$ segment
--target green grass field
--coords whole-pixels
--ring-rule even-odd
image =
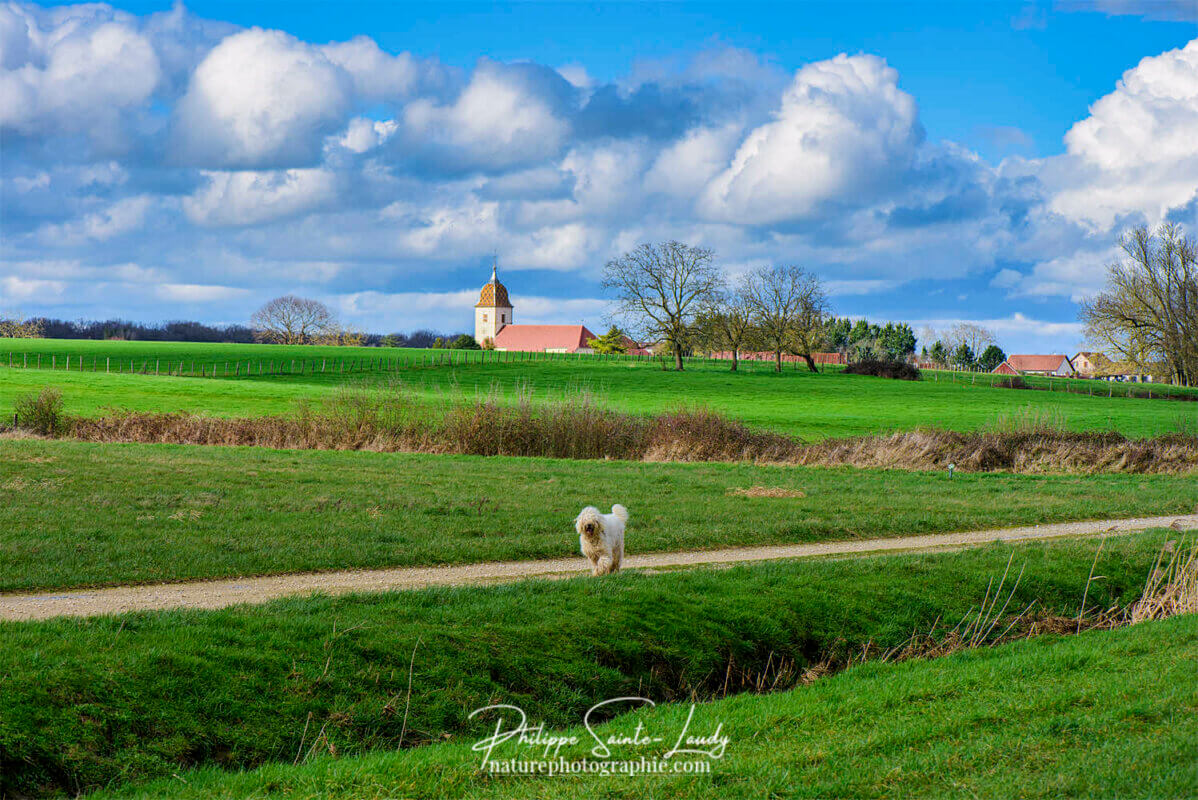
[[[915,631],[946,630],[980,604],[1009,562],[1022,576],[1003,624],[1034,600],[1035,615],[1070,617],[1137,598],[1162,542],[1194,536],[1169,530],[1106,539],[1068,540],[944,553],[793,562],[341,597],[298,597],[257,606],[0,624],[0,797],[75,795],[98,789],[139,797],[545,797],[688,798],[786,796],[1178,797],[1198,795],[1198,622],[1194,616],[1071,638],[1046,637],[926,662],[867,664],[790,692],[737,696],[698,707],[696,729],[723,723],[732,743],[709,777],[485,779],[468,744],[481,732],[468,713],[492,702],[516,702],[555,729],[575,725],[591,703],[619,695],[653,696],[662,707],[616,718],[607,730],[677,725],[688,709],[675,701],[730,695],[776,678],[784,689],[809,665],[900,645]],[[0,592],[356,568],[444,564],[575,555],[572,519],[583,504],[629,506],[631,553],[883,537],[1075,520],[1193,512],[1198,506],[1194,475],[957,473],[465,456],[54,441],[0,436]],[[570,358],[445,363],[446,351],[22,340],[20,367],[0,345],[0,418],[9,423],[15,398],[50,385],[62,389],[68,415],[100,415],[112,408],[234,417],[284,415],[350,388],[411,393],[431,404],[482,397],[550,403],[587,392],[608,408],[640,415],[704,405],[752,425],[812,440],[926,427],[1015,429],[1030,418],[1076,430],[1115,430],[1134,437],[1198,430],[1198,403],[991,388],[986,377],[930,373],[918,384],[749,364],[733,375],[724,363],[692,362],[681,375],[641,360]],[[744,496],[754,486],[784,490],[784,496]],[[167,376],[172,364],[205,377]]]
[[[1014,591],[1003,624],[1035,600],[1038,612],[1074,617],[1084,600],[1091,611],[1136,599],[1163,541],[1185,536],[1169,531],[1110,538],[1095,563],[1098,542],[1093,539],[990,547],[958,552],[762,564],[650,574],[626,573],[602,580],[527,581],[510,585],[288,600],[216,611],[164,612],[0,625],[0,795],[87,790],[175,773],[188,766],[243,767],[270,761],[290,764],[322,729],[338,753],[348,755],[395,748],[401,736],[409,747],[477,733],[468,713],[488,703],[513,702],[552,725],[568,725],[599,700],[634,694],[663,701],[735,693],[762,673],[787,685],[808,665],[860,652],[868,642],[880,652],[944,621],[943,631],[977,609],[1012,563],[1003,592]],[[1012,719],[1004,707],[976,703],[976,692],[1000,693],[1032,676],[980,666],[979,672],[926,698],[920,708],[948,713],[942,702],[972,703],[974,725],[958,734],[979,750]],[[1112,680],[1082,660],[1049,669],[1048,682],[1023,699],[1034,708],[1060,707],[1089,727],[1145,708],[1146,698],[1104,695],[1096,706],[1075,706],[1063,686],[1077,680]],[[777,697],[778,710],[739,724],[739,758],[777,757],[760,739],[828,717],[831,707],[813,717],[788,710],[792,701]],[[891,725],[903,708],[878,699],[906,697],[903,680],[886,688],[881,667],[855,702],[865,716],[887,707]],[[1158,659],[1129,668],[1121,693],[1176,675],[1176,666],[1158,650]],[[441,762],[457,772],[457,750],[411,754],[432,782]],[[922,725],[895,726],[885,738],[898,751],[927,740]],[[835,740],[862,746],[873,737],[845,731]],[[829,692],[818,684],[795,693],[802,704],[808,692]],[[1092,564],[1103,578],[1086,588]],[[831,729],[816,725],[822,747]],[[406,785],[397,797],[424,793]],[[943,730],[958,730],[959,723],[945,719]]]
[[[764,696],[743,695],[698,707],[688,726],[689,705],[671,704],[628,715],[595,730],[602,737],[633,737],[638,724],[670,741],[682,730],[708,735],[719,726],[729,741],[723,758],[712,763],[710,775],[543,777],[483,777],[478,770],[482,756],[463,743],[344,759],[322,758],[306,766],[271,765],[249,773],[230,774],[211,769],[187,772],[153,784],[100,796],[134,798],[313,798],[366,800],[401,797],[456,798],[656,798],[660,800],[705,800],[709,798],[946,797],[979,798],[1177,798],[1198,796],[1194,755],[1198,740],[1198,617],[1191,615],[1114,631],[1093,632],[1070,638],[1050,637],[962,653],[939,660],[868,665],[790,692]],[[582,744],[561,751],[571,761],[584,756],[593,742],[583,728],[572,728]],[[639,751],[628,745],[612,752],[635,760]],[[510,743],[494,757],[511,757],[518,752]]]
[[[96,415],[114,407],[146,411],[182,411],[225,417],[292,413],[300,401],[319,401],[346,385],[382,387],[398,384],[431,400],[488,395],[553,400],[582,391],[591,392],[609,407],[633,413],[654,413],[685,405],[704,405],[753,425],[809,439],[887,432],[922,426],[972,431],[1031,414],[1073,430],[1116,430],[1136,438],[1178,431],[1198,431],[1198,403],[990,388],[984,375],[976,385],[969,376],[933,372],[923,381],[911,383],[829,372],[818,374],[789,369],[778,375],[766,364],[748,364],[735,375],[721,362],[695,362],[683,373],[666,372],[649,362],[578,358],[532,362],[472,363],[465,366],[420,366],[420,359],[449,357],[446,352],[374,348],[289,348],[260,345],[179,345],[175,357],[212,355],[212,348],[226,347],[230,357],[259,353],[276,354],[276,362],[290,362],[285,353],[314,362],[316,350],[333,350],[338,358],[393,358],[404,365],[393,371],[271,375],[234,378],[200,378],[0,367],[0,415],[10,414],[15,397],[53,384],[63,392],[69,414]],[[89,342],[94,359],[110,349],[140,366],[160,343]],[[81,343],[46,340],[12,340],[39,343],[28,347],[70,347]]]
[[[247,361],[256,372],[260,363],[293,373],[341,374],[341,370],[383,372],[407,365],[430,365],[451,358],[457,363],[476,365],[508,361],[527,363],[531,359],[567,364],[644,363],[644,358],[616,356],[582,357],[559,354],[527,354],[399,348],[264,345],[258,344],[31,339],[0,339],[0,365],[28,368],[122,373],[135,372],[168,373],[177,369],[187,373],[232,373],[234,364],[241,361],[240,375],[245,376]],[[1139,385],[1098,382],[1074,379],[1025,376],[1024,380],[1032,386],[1061,390],[1064,386],[1087,393],[1117,396],[1150,390],[1155,394],[1198,396],[1198,388],[1172,386],[1165,384]],[[1004,380],[1003,376],[926,371],[928,382],[969,381],[973,385],[987,385]],[[748,372],[773,372],[773,362],[741,361],[741,370]],[[688,369],[704,369],[711,363],[704,358],[688,359]],[[727,362],[715,362],[716,370],[727,370]],[[786,369],[793,372],[796,365],[787,363]],[[660,361],[649,364],[657,370]]]
[[[332,361],[369,360],[384,363],[374,369],[415,362],[448,352],[407,348],[379,348],[308,345],[297,346],[254,344],[45,339],[0,339],[0,365],[44,370],[48,369],[105,372],[155,371],[156,361],[160,372],[165,373],[182,366],[186,372],[198,371],[202,365],[210,372],[213,365],[221,366],[241,361],[243,372],[245,361],[278,363],[305,360],[326,363],[326,373]],[[68,355],[72,363],[66,364]]]
[[[1190,512],[1198,502],[1198,485],[1191,476],[959,474],[774,467],[722,464],[675,464],[320,451],[0,440],[0,591],[365,567],[402,566],[573,555],[578,549],[571,522],[582,505],[621,502],[631,509],[630,553],[878,537],[1076,520]],[[759,485],[796,492],[794,497],[745,497],[732,492]]]

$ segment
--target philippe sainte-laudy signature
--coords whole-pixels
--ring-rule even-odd
[[[601,736],[592,725],[599,709],[611,710],[612,705],[625,704],[631,707],[656,705],[651,699],[640,697],[617,697],[593,705],[582,718],[585,730],[594,744],[590,749],[591,757],[598,759],[610,759],[618,750],[621,755],[669,747],[656,757],[668,759],[680,756],[702,757],[717,760],[723,758],[730,738],[723,734],[721,721],[711,732],[692,731],[696,704],[691,704],[685,721],[679,729],[663,732],[662,736],[648,730],[643,721],[638,721],[632,732],[616,732]],[[497,714],[494,733],[475,742],[472,751],[484,753],[483,763],[490,761],[496,748],[514,739],[517,747],[539,749],[541,758],[558,758],[562,749],[579,745],[582,739],[579,735],[556,734],[546,730],[543,721],[531,726],[524,711],[518,706],[507,704],[495,704],[476,709],[469,718],[491,713]]]

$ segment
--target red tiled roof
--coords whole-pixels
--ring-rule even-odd
[[[1062,354],[1053,354],[1049,355],[1008,355],[1007,362],[1016,370],[1022,372],[1049,372],[1056,371],[1068,358]]]
[[[1007,361],[1004,361],[992,370],[992,373],[1007,375],[1019,375],[1018,371]]]
[[[625,348],[625,353],[631,355],[652,355],[651,351],[626,335],[621,338]]]
[[[519,325],[513,324],[502,327],[494,338],[495,349],[515,351],[528,351],[563,350],[573,352],[580,348],[586,348],[590,339],[597,338],[583,325]]]

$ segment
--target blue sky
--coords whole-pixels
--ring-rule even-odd
[[[513,3],[123,3],[112,6],[0,5],[0,310],[59,316],[242,321],[272,295],[291,290],[327,300],[349,322],[372,331],[469,328],[473,297],[496,250],[520,321],[605,323],[598,278],[603,262],[642,241],[674,237],[713,248],[731,274],[765,262],[801,263],[822,275],[839,313],[940,328],[964,319],[992,326],[1008,351],[1071,350],[1081,343],[1076,302],[1098,288],[1121,229],[1139,223],[1198,220],[1198,2],[1095,1],[1067,3]]]

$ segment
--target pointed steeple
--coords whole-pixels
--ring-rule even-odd
[[[476,305],[476,309],[485,307],[510,309],[511,305],[506,288],[497,278],[497,255],[493,259],[492,274],[489,280],[482,288],[479,301]]]

